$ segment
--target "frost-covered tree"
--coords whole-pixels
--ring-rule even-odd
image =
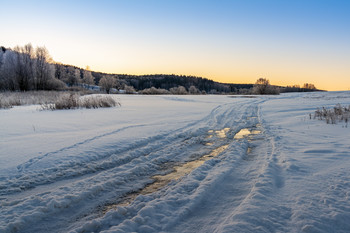
[[[95,85],[94,77],[93,77],[91,72],[88,70],[84,70],[82,83],[89,85]]]
[[[66,70],[65,66],[58,62],[55,62],[54,67],[55,65],[55,78],[56,78],[62,81],[66,81],[67,80],[66,75]]]
[[[74,75],[75,75],[76,84],[80,84],[82,82],[80,69],[75,69]]]
[[[69,86],[73,86],[79,84],[77,83],[81,83],[80,70],[75,68],[71,66],[69,66],[67,70],[67,81],[66,81]]]
[[[18,63],[18,61],[16,53],[10,50],[8,50],[4,53],[3,58],[3,63],[1,67],[0,74],[0,81],[1,89],[4,90],[18,90],[19,88],[16,77],[18,68],[17,69]]]
[[[44,90],[49,88],[50,80],[51,82],[54,78],[55,69],[53,64],[50,63],[52,63],[52,59],[49,54],[46,48],[44,47],[37,47],[35,51],[35,77],[34,81],[35,89],[40,90]]]
[[[105,76],[101,78],[99,82],[99,86],[103,87],[101,88],[103,89],[109,94],[111,89],[115,86],[116,82],[115,78],[110,76]]]

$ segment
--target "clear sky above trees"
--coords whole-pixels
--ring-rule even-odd
[[[350,90],[350,64],[350,1],[328,0],[296,0],[290,1],[254,0],[209,1],[177,0],[162,1],[158,0],[90,1],[34,1],[0,0],[1,8],[0,20],[1,28],[0,45],[11,47],[31,43],[35,46],[46,46],[55,61],[82,67],[90,66],[92,70],[114,73],[147,74],[152,73],[170,73],[202,76],[223,82],[240,83],[253,83],[260,77],[268,78],[272,84],[281,85],[302,84],[306,82],[313,83],[319,88],[330,90]]]

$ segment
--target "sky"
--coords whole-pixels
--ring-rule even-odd
[[[274,85],[301,85],[312,82],[318,88],[326,90],[350,90],[350,0],[220,0],[102,0],[84,0],[37,1],[0,0],[0,45],[7,47],[22,46],[30,42],[34,46],[45,46],[55,61],[84,68],[88,65],[91,70],[119,74],[174,74],[199,76],[226,83],[253,83],[260,77],[268,79]]]

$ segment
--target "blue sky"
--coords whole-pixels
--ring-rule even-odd
[[[55,61],[82,67],[89,65],[92,70],[114,73],[147,74],[152,73],[170,73],[202,76],[223,82],[242,83],[252,83],[260,77],[269,78],[272,84],[289,85],[310,82],[321,88],[331,90],[350,89],[350,65],[350,1],[300,0],[289,1],[265,0],[216,1],[166,0],[84,1],[6,1],[0,0],[1,8],[0,20],[1,26],[0,44],[9,47],[31,43],[35,46],[46,46]]]

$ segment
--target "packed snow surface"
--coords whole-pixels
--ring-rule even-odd
[[[89,109],[50,111],[39,111],[40,106],[23,106],[0,110],[0,232],[233,232],[350,232],[350,126],[345,122],[330,124],[308,116],[319,107],[332,107],[339,103],[346,106],[350,105],[350,92],[317,92],[284,94],[277,96],[258,96],[252,98],[221,96],[159,96],[115,95],[122,107],[103,109]]]

